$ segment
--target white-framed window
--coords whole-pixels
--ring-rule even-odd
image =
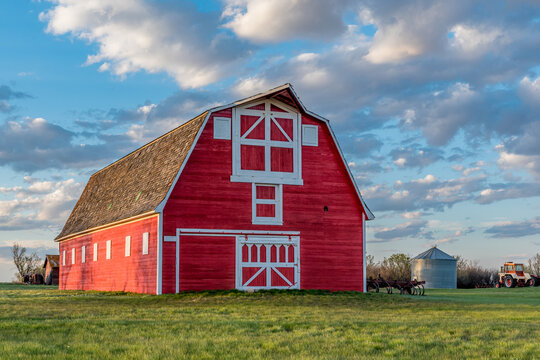
[[[95,243],[93,245],[93,261],[97,261],[98,259],[98,245],[99,244]]]
[[[149,234],[150,233],[147,232],[143,233],[142,246],[142,253],[143,255],[147,255],[148,254],[149,244]]]
[[[106,243],[106,259],[111,259],[111,240],[107,240]]]
[[[214,139],[218,139],[229,140],[231,139],[231,120],[230,118],[220,117],[214,117],[214,124],[213,128],[214,134]]]
[[[86,254],[86,246],[82,246],[81,249],[81,263],[85,263],[86,261],[85,262]]]
[[[75,248],[72,248],[71,255],[71,264],[75,264]]]
[[[307,146],[318,146],[318,126],[316,125],[302,125],[302,145]]]
[[[62,257],[62,265],[65,266],[66,264],[66,250],[63,250]]]
[[[130,256],[131,240],[131,236],[126,236],[125,241],[125,256],[128,257]]]
[[[252,223],[254,224],[283,225],[282,195],[282,184],[264,184],[252,183]]]
[[[295,110],[280,102],[273,100],[266,100],[261,102],[251,104],[241,107],[233,108],[232,138],[233,142],[233,165],[231,181],[240,182],[269,182],[279,184],[287,184],[302,185],[301,170],[300,121],[300,115]]]

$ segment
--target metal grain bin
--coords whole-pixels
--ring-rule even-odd
[[[425,288],[450,288],[455,289],[457,284],[457,260],[453,257],[435,247],[434,247],[413,258],[411,264],[411,279],[421,281],[425,281]]]

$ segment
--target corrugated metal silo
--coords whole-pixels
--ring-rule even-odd
[[[453,257],[435,247],[434,247],[413,258],[411,265],[411,279],[415,279],[419,281],[426,281],[425,288],[451,288],[455,289],[457,284],[457,260]]]

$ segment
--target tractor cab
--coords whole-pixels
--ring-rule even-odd
[[[523,264],[516,264],[512,262],[506,262],[502,268],[501,266],[501,272],[504,273],[508,273],[515,274],[520,277],[524,277],[524,268]]]

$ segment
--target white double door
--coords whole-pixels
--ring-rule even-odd
[[[238,236],[236,240],[236,288],[241,290],[256,289],[300,289],[300,265],[299,261],[300,257],[299,236]]]

